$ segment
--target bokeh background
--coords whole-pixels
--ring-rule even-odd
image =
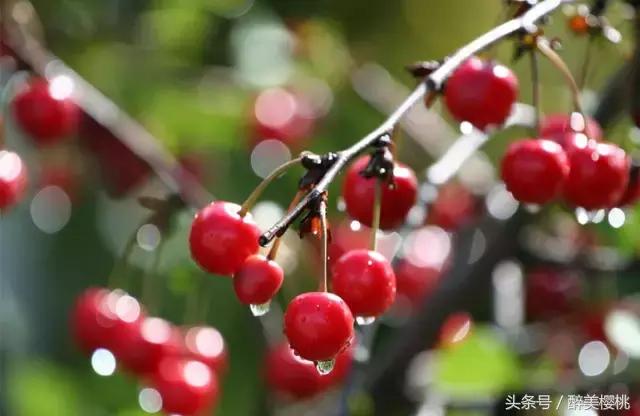
[[[187,233],[194,210],[183,208],[163,237],[153,227],[139,228],[149,212],[138,203],[137,196],[166,196],[166,186],[134,160],[97,161],[88,143],[104,131],[86,128],[77,137],[53,148],[39,149],[19,130],[7,109],[4,113],[5,142],[28,160],[31,190],[23,202],[0,219],[0,414],[14,416],[141,415],[137,381],[119,372],[108,376],[74,347],[67,320],[75,298],[87,287],[115,284],[141,297],[143,279],[151,277],[157,312],[178,325],[201,320],[219,329],[228,344],[231,365],[215,415],[292,414],[371,414],[382,391],[400,391],[404,400],[390,393],[380,414],[413,414],[406,402],[425,404],[422,408],[463,415],[500,413],[506,392],[571,391],[636,392],[640,338],[637,255],[639,248],[640,212],[635,208],[604,213],[576,213],[559,205],[534,213],[517,207],[500,188],[495,169],[508,141],[533,134],[527,127],[512,127],[495,135],[459,174],[441,214],[420,234],[381,235],[381,249],[390,256],[418,250],[433,261],[426,298],[403,304],[381,322],[369,363],[357,370],[380,385],[357,381],[350,397],[338,389],[317,399],[295,404],[275,399],[261,377],[266,342],[281,338],[278,312],[294,294],[315,288],[320,269],[314,245],[288,232],[280,258],[288,277],[274,310],[259,323],[235,298],[230,280],[201,272],[188,257]],[[152,133],[216,198],[241,202],[271,169],[306,148],[318,153],[345,148],[379,124],[416,82],[404,68],[414,61],[442,58],[504,18],[502,0],[303,1],[187,0],[34,0],[21,6],[28,29],[60,58]],[[438,102],[429,113],[423,107],[412,112],[397,155],[424,179],[424,172],[466,129],[451,120]],[[597,108],[600,92],[633,51],[633,10],[621,0],[610,5],[610,22],[624,34],[621,44],[595,40],[583,100],[589,112]],[[293,171],[272,185],[252,212],[265,229],[280,217],[295,191],[300,171]],[[544,32],[563,41],[562,55],[575,73],[580,72],[589,40],[567,29],[567,9],[555,13]],[[340,179],[331,187],[331,216],[336,250],[366,244],[366,234],[340,211]],[[546,114],[570,111],[572,98],[559,73],[541,61],[542,109]],[[385,375],[399,337],[406,336],[407,323],[413,325],[413,339],[423,337],[420,353],[400,378]],[[570,298],[566,309],[555,310],[549,301],[531,308],[527,277],[535,271],[560,275],[536,299],[561,291],[560,304]],[[518,73],[521,102],[531,103],[529,60],[513,61],[514,45],[505,41],[490,53]],[[607,128],[607,138],[631,151],[640,139],[640,132],[625,114]],[[25,74],[3,57],[2,87]],[[127,267],[118,261],[130,236],[137,242]],[[295,119],[277,138],[259,123],[283,124]],[[159,239],[165,240],[159,266],[151,270]],[[603,321],[614,311],[616,320],[603,335]],[[578,287],[562,293],[560,281]],[[428,200],[433,190],[426,185],[421,194]],[[426,311],[432,313],[418,321],[411,317]],[[473,287],[464,282],[471,277],[479,280]]]

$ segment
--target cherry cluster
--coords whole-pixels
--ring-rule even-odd
[[[214,405],[220,394],[219,379],[224,376],[228,366],[228,355],[222,335],[214,327],[200,326],[180,328],[159,317],[147,316],[143,307],[135,298],[120,290],[110,290],[102,288],[89,288],[78,297],[71,314],[71,328],[77,345],[89,355],[101,348],[112,353],[123,370],[139,379],[157,391],[162,399],[163,410],[169,414],[192,415],[201,414]]]

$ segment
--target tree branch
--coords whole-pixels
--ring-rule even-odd
[[[519,31],[535,32],[536,28],[535,24],[537,20],[553,11],[563,4],[572,2],[574,0],[543,0],[534,6],[523,15],[506,22],[485,33],[460,49],[433,72],[418,86],[382,124],[370,133],[347,149],[338,152],[339,157],[336,161],[327,171],[315,187],[299,202],[297,206],[271,227],[260,237],[260,244],[266,247],[276,236],[281,236],[302,213],[327,190],[329,186],[344,167],[348,163],[370,146],[379,138],[385,134],[389,134],[395,125],[414,104],[421,101],[426,93],[441,90],[446,80],[455,69],[467,59],[494,43]]]

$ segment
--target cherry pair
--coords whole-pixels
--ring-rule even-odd
[[[72,331],[79,346],[89,354],[101,347],[112,352],[122,366],[131,373],[142,378],[159,392],[163,400],[163,409],[169,413],[177,413],[185,415],[194,415],[212,406],[218,395],[218,377],[226,370],[227,356],[223,338],[216,329],[208,327],[192,327],[183,332],[163,319],[155,317],[148,317],[136,299],[119,290],[113,291],[100,288],[92,288],[84,292],[77,300],[71,316]]]
[[[544,204],[561,195],[569,204],[590,210],[615,207],[619,204],[625,193],[629,179],[630,161],[624,150],[613,144],[601,143],[589,138],[584,134],[575,132],[547,131],[545,134],[555,140],[541,139],[524,139],[511,144],[502,161],[502,177],[509,191],[521,202],[532,204]],[[599,138],[593,131],[594,137]]]

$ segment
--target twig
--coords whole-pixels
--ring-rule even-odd
[[[337,153],[338,158],[312,190],[302,199],[298,205],[264,233],[260,238],[260,245],[265,246],[276,237],[282,235],[291,224],[315,201],[325,193],[329,186],[345,165],[370,146],[383,135],[390,134],[393,128],[404,115],[408,111],[429,92],[441,90],[444,83],[451,73],[468,58],[496,42],[518,31],[524,30],[533,33],[536,29],[535,22],[542,17],[550,13],[563,4],[572,2],[574,0],[543,0],[521,16],[508,21],[487,32],[460,49],[426,78],[425,82],[420,84],[381,125],[350,147]]]

